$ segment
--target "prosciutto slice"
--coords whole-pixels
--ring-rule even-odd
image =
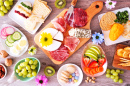
[[[87,14],[83,9],[79,8],[75,8],[74,11],[71,16],[69,20],[69,16],[70,15],[66,16],[67,11],[65,14],[64,18],[66,23],[72,27],[82,27],[86,25],[87,23]]]
[[[66,25],[64,19],[61,17],[57,18],[56,18],[51,21],[51,22],[57,30],[60,30],[61,32],[65,32],[66,28]]]
[[[80,41],[78,38],[71,36],[67,36],[65,39],[65,46],[72,52],[76,49],[77,45],[81,42]]]
[[[60,48],[54,51],[50,51],[50,54],[52,58],[58,61],[62,61],[66,60],[69,56],[68,50],[63,44]]]

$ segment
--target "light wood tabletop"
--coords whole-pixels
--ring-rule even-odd
[[[35,43],[34,40],[35,33],[34,35],[30,34],[25,30],[13,21],[8,17],[8,15],[7,13],[4,17],[0,17],[0,26],[5,23],[12,25],[16,27],[23,32],[26,36],[29,42],[30,47],[32,45],[33,45],[37,47],[37,54],[33,56],[39,59],[41,63],[41,69],[38,75],[42,75],[44,74],[43,71],[46,66],[50,66],[49,65],[54,67],[56,71],[56,73],[54,76],[50,77],[48,77],[48,82],[47,86],[60,86],[57,80],[57,72],[60,67],[65,64],[69,63],[73,63],[81,67],[81,55],[84,48],[87,43],[92,41],[92,38],[84,45],[78,50],[68,59],[62,64],[60,65],[55,65],[44,53]],[[85,80],[87,76],[84,73],[84,78],[80,86],[127,86],[127,84],[130,84],[130,71],[128,70],[124,70],[124,74],[120,76],[124,81],[124,83],[122,84],[117,83],[113,82],[113,80],[109,78],[106,78],[105,74],[101,76],[97,77],[96,81],[97,82],[93,84],[91,83],[85,83]],[[115,8],[111,10],[106,9],[105,4],[101,12],[94,16],[91,22],[90,27],[92,31],[92,33],[97,32],[101,32],[101,29],[99,25],[98,16],[99,14],[114,10],[130,6],[130,0],[116,0],[117,2],[117,4]],[[101,46],[105,52],[107,57],[108,63],[108,68],[115,68],[111,66],[113,65],[112,64],[115,51],[116,45],[106,46],[105,43],[102,43]],[[52,8],[52,12],[48,18],[46,20],[44,24],[42,24],[42,25],[37,32],[37,33],[44,27],[56,16],[60,13],[63,9],[58,9],[56,8],[54,4],[55,0],[44,0],[47,1],[49,6]],[[6,81],[9,78],[13,71],[15,65],[17,61],[26,57],[27,57],[31,56],[26,52],[25,54],[20,57],[11,57],[13,60],[13,65],[9,67],[7,67],[7,72],[8,70],[6,77],[2,80],[0,80],[0,86],[2,86],[1,83]],[[93,2],[98,0],[78,0],[76,7],[76,8],[80,8],[84,9],[88,8],[91,4]],[[36,86],[35,79],[32,80],[28,82],[24,82],[18,81],[11,84],[8,86]],[[66,0],[67,2],[67,4],[65,8],[67,8],[70,6],[71,0]],[[3,63],[3,65],[5,60],[4,58],[0,58],[0,63]],[[120,44],[125,44],[130,45],[130,41],[126,41],[128,42],[123,42]],[[1,43],[0,44],[0,50],[2,50],[3,49]],[[14,0],[14,3],[18,2],[16,1],[18,0]],[[100,0],[103,1],[105,2],[105,0]]]

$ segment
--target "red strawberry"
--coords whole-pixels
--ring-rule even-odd
[[[88,58],[84,58],[82,59],[85,66],[87,67],[90,62],[90,59]]]
[[[101,58],[99,59],[98,60],[99,66],[101,67],[105,64],[106,60],[105,58]]]
[[[89,64],[89,68],[95,68],[99,66],[97,61],[94,61]]]

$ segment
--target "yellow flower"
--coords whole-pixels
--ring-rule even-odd
[[[46,46],[46,47],[52,44],[53,38],[52,40],[52,35],[49,33],[44,32],[41,34],[40,43],[42,46],[42,47]]]

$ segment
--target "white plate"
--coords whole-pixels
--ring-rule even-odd
[[[126,41],[130,40],[130,39],[127,39],[125,38],[121,35],[117,40],[113,41],[110,40],[109,37],[110,30],[106,31],[103,31],[102,29],[102,31],[104,35],[105,44],[108,46],[111,45],[115,44]],[[119,9],[111,12],[114,12],[116,14],[119,10],[121,12],[126,10],[127,12],[128,10],[129,18],[130,21],[130,11],[129,7],[124,7],[126,8]],[[99,21],[99,23],[102,17],[105,13],[101,14],[98,16]]]
[[[81,83],[83,79],[83,75],[82,71],[77,65],[73,64],[66,64],[62,66],[61,66],[59,70],[58,71],[57,75],[57,79],[60,85],[63,86],[79,86]],[[61,73],[62,71],[67,69],[67,65],[68,67],[70,65],[74,65],[79,73],[79,78],[78,82],[73,84],[67,83],[63,83],[59,80],[61,76]]]
[[[9,13],[8,15],[12,20],[18,24],[23,28],[26,30],[25,28],[24,21],[27,20],[14,12],[16,8],[16,6],[22,2],[27,1],[29,1],[33,6],[34,0],[18,0],[18,1]],[[29,33],[34,34],[35,34],[38,29],[39,29],[42,24],[43,23],[37,23],[37,24],[34,30],[32,31],[28,31]],[[46,19],[49,15],[45,18],[46,21]],[[53,10],[49,7],[51,10],[51,11]]]
[[[5,43],[6,39],[2,39],[0,36],[0,42],[1,42],[3,47],[7,53],[11,56],[15,57],[19,57],[24,54],[27,50],[29,45],[28,42],[27,38],[26,37],[20,30],[13,26],[7,24],[3,24],[0,29],[0,33],[3,27],[10,26],[14,28],[16,32],[17,31],[20,32],[22,36],[23,37],[27,40],[27,44],[25,48],[23,50],[19,55],[15,55],[10,52],[10,47],[8,47]]]

